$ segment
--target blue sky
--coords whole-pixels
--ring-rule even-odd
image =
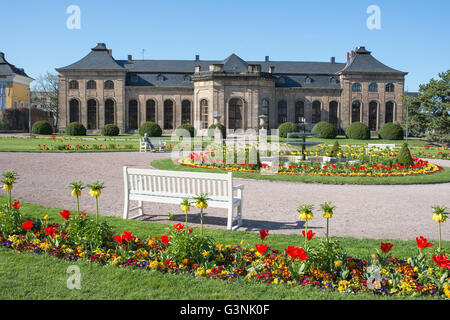
[[[450,4],[449,0],[408,1],[354,0],[338,1],[314,0],[306,1],[226,0],[167,0],[163,1],[145,0],[118,1],[114,0],[76,1],[54,0],[26,1],[22,0],[8,1],[2,0],[0,16],[0,28],[2,32],[0,47],[10,62],[24,69],[32,77],[72,63],[82,58],[99,42],[105,42],[116,59],[124,59],[131,53],[135,59],[141,59],[145,48],[145,59],[193,59],[196,53],[204,60],[224,59],[232,52],[247,60],[263,60],[267,54],[273,60],[306,61],[328,61],[332,55],[339,62],[345,62],[346,52],[360,45],[365,46],[378,60],[391,67],[408,72],[406,83],[410,91],[417,91],[419,84],[438,77],[438,73],[449,69],[450,45],[450,26],[448,19]],[[81,10],[81,30],[69,30],[65,24],[70,15],[65,12],[69,5],[78,5]],[[370,5],[377,5],[381,11],[381,30],[369,30],[365,24],[370,15],[366,11]]]

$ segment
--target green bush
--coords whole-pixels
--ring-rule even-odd
[[[398,164],[406,165],[404,166],[407,168],[408,168],[414,164],[410,151],[407,144],[405,143],[404,142],[398,154],[396,159]]]
[[[107,136],[118,136],[120,132],[120,131],[119,127],[113,124],[106,124],[102,129],[102,135]]]
[[[337,157],[338,152],[339,154],[340,149],[340,145],[338,141],[336,140],[333,146],[330,151],[329,156],[332,157]]]
[[[226,128],[223,124],[219,124],[218,127],[222,134],[222,138],[225,139],[226,137]],[[212,124],[208,129],[208,136],[214,136],[214,130],[216,129],[216,125],[214,124]]]
[[[327,122],[322,121],[318,123],[313,127],[312,132],[316,132],[319,133],[319,137],[321,138],[328,139],[332,139],[336,138],[337,134],[337,131],[336,127],[331,124]]]
[[[86,129],[83,124],[82,124],[78,122],[73,122],[69,124],[66,129],[66,134],[72,136],[86,136]]]
[[[0,121],[0,130],[9,130],[9,125],[8,123],[4,121]]]
[[[182,136],[181,132],[177,130],[182,129],[187,130],[190,134],[191,137],[194,137],[195,133],[195,127],[190,124],[185,124],[178,126],[178,127],[175,132],[176,135],[181,136]]]
[[[404,131],[400,124],[398,123],[385,123],[380,129],[378,133],[378,134],[381,139],[394,140],[403,140],[404,135]]]
[[[366,140],[370,139],[370,130],[368,126],[363,123],[359,122],[354,122],[347,128],[345,132],[347,138],[359,140]]]
[[[139,133],[142,137],[146,133],[147,133],[149,137],[161,137],[162,135],[162,130],[160,126],[158,124],[154,122],[149,121],[144,123],[143,123],[139,129]]]
[[[32,129],[32,133],[36,134],[49,135],[53,133],[53,129],[49,122],[42,120],[43,121],[38,121],[33,124]]]
[[[299,130],[299,126],[291,122],[286,122],[281,124],[280,124],[278,128],[278,133],[279,137],[283,138],[287,138],[287,134],[293,132],[298,132]]]

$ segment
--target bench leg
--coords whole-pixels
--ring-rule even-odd
[[[233,214],[233,206],[231,205],[228,209],[227,227],[228,230],[232,230]]]
[[[123,219],[128,219],[129,205],[129,201],[130,200],[126,199],[124,201],[124,206]]]
[[[141,201],[138,202],[139,208],[139,214],[140,216],[144,215],[143,204],[143,202]]]

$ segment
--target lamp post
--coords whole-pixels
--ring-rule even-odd
[[[406,126],[405,131],[406,139],[405,137],[406,143],[407,145],[408,143],[408,88],[407,86],[406,97]]]
[[[31,135],[31,123],[32,119],[31,114],[31,90],[29,86],[28,88],[28,96],[29,116],[28,122],[29,128],[29,132]]]

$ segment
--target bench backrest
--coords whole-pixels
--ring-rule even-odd
[[[124,177],[125,189],[131,194],[145,194],[157,196],[170,196],[187,198],[195,196],[201,193],[208,193],[208,197],[212,200],[230,200],[232,197],[232,173],[225,174],[207,173],[173,171],[144,169],[140,169],[124,167]]]
[[[151,144],[154,146],[160,146],[161,144],[161,140],[159,139],[149,139]],[[143,143],[145,142],[143,137],[142,139],[141,137],[140,142]]]

